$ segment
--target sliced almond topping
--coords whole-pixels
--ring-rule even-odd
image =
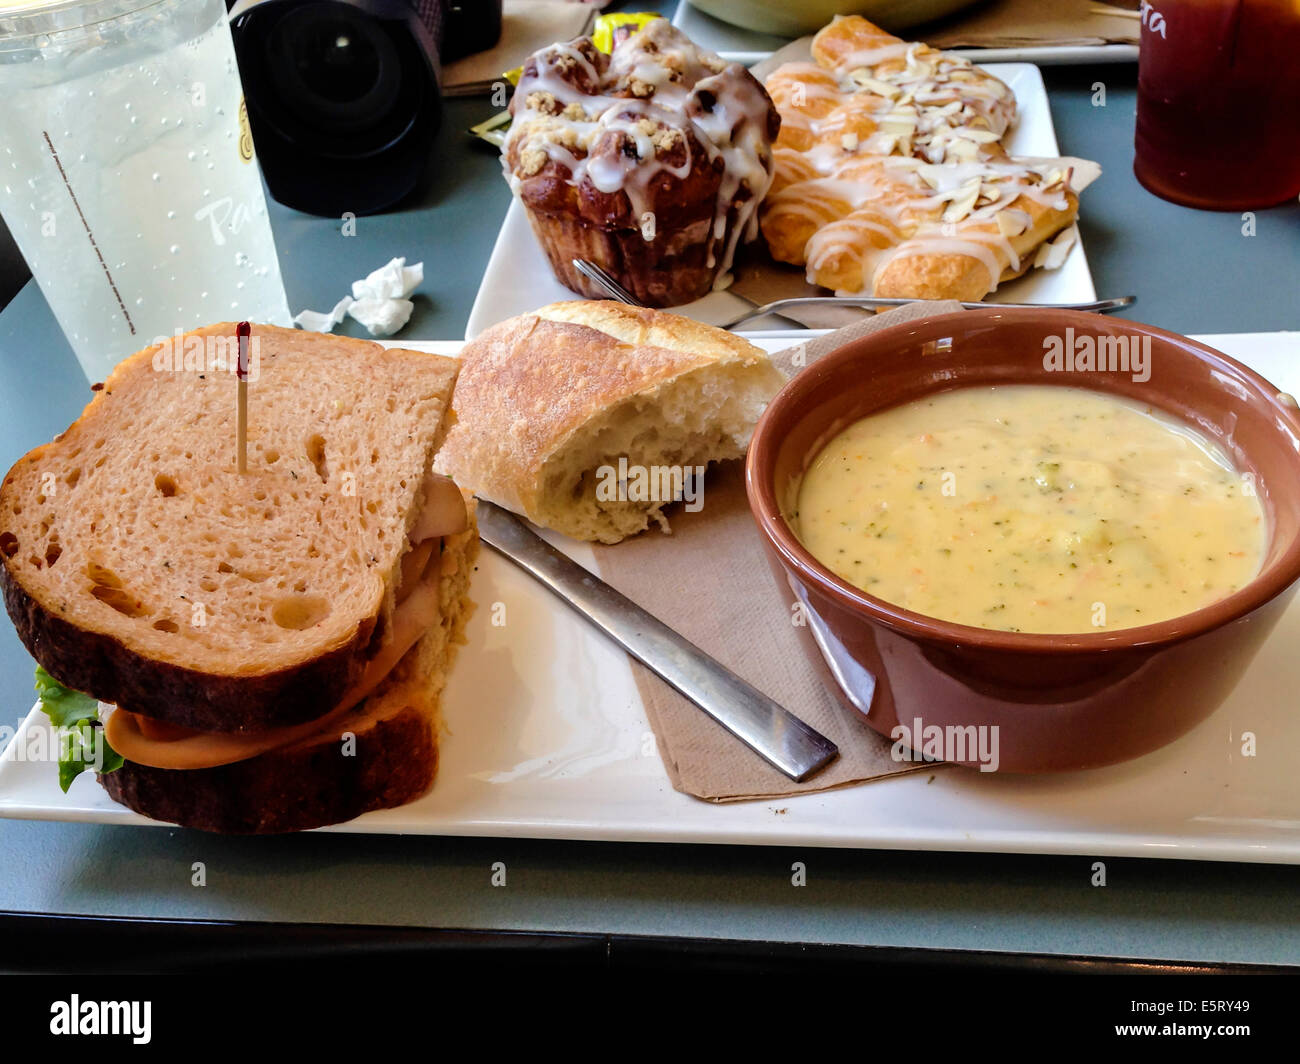
[[[979,181],[967,182],[961,187],[956,198],[949,205],[942,217],[945,222],[958,222],[967,216],[974,207],[979,196],[980,186]]]
[[[872,155],[889,155],[893,153],[900,140],[898,136],[881,132],[872,137],[869,148]]]
[[[928,79],[934,76],[935,68],[933,64],[920,58],[920,49],[922,45],[918,42],[908,49],[906,56],[906,72],[909,77]]]
[[[999,136],[991,130],[982,129],[978,129],[970,127],[961,127],[955,131],[957,136],[979,143],[991,143],[1000,140]]]
[[[1018,236],[1028,228],[1029,216],[1026,212],[1014,209],[1009,209],[997,212],[996,220],[1000,234],[1007,238]]]
[[[926,182],[931,188],[938,189],[943,182],[945,172],[943,168],[936,165],[931,164],[918,167],[918,173],[922,180]]]
[[[1077,229],[1074,225],[1060,233],[1052,242],[1043,244],[1038,250],[1034,260],[1034,266],[1046,269],[1056,269],[1062,265],[1077,236]]]
[[[978,146],[972,141],[961,139],[954,139],[948,147],[948,151],[953,160],[961,162],[972,162],[978,157]]]
[[[849,132],[842,135],[840,139],[841,145],[844,150],[848,152],[856,152],[859,146],[859,135],[855,132]]]
[[[851,72],[851,76],[854,82],[861,88],[888,99],[893,99],[900,94],[901,89],[897,86],[868,75],[865,70]]]

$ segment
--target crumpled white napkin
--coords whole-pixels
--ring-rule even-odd
[[[351,296],[344,296],[331,311],[325,313],[308,310],[301,311],[293,320],[294,324],[308,331],[328,332],[341,323],[354,301]]]
[[[352,296],[345,296],[327,313],[305,310],[294,317],[294,324],[309,331],[328,332],[340,324],[345,316],[350,316],[367,328],[371,336],[391,336],[406,325],[413,310],[413,302],[407,298],[423,280],[423,262],[407,267],[403,256],[393,259],[361,280],[352,283]]]

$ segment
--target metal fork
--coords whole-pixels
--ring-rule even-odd
[[[912,299],[856,296],[815,296],[787,298],[758,305],[747,299],[755,308],[717,326],[727,330],[751,320],[798,307],[819,306],[856,307],[876,309],[901,306],[916,302]],[[1121,297],[1087,302],[1044,304],[981,302],[959,302],[964,309],[992,308],[997,309],[1065,309],[1096,312],[1108,312],[1134,304],[1136,296]],[[612,298],[634,306],[646,306],[629,292],[599,265],[584,259],[573,259],[573,265],[578,271],[609,294]],[[732,292],[737,298],[745,299],[737,293]]]

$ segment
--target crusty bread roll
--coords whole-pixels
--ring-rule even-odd
[[[456,419],[434,466],[476,494],[572,537],[612,544],[647,528],[653,520],[667,531],[663,510],[673,499],[637,499],[627,490],[609,499],[610,477],[623,458],[627,469],[686,469],[743,456],[759,415],[785,380],[762,350],[732,334],[676,315],[605,301],[578,301],[553,304],[491,328],[465,347],[452,408]]]

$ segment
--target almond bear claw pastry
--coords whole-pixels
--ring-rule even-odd
[[[1073,240],[1078,201],[1067,162],[1011,159],[1000,141],[1015,119],[1015,94],[1002,82],[959,57],[892,36],[861,17],[838,18],[814,37],[813,63],[785,63],[770,76],[766,85],[781,115],[774,182],[762,209],[761,229],[774,259],[806,267],[807,280],[842,294],[977,301],[1033,266],[1058,266]]]

